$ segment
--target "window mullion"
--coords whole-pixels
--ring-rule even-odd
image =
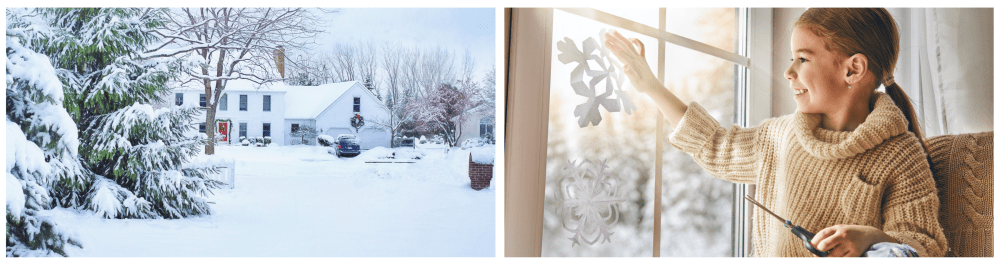
[[[662,228],[661,230],[662,193],[663,161],[664,136],[664,118],[661,112],[657,112],[656,117],[655,164],[654,169],[654,187],[655,193],[654,198],[654,214],[653,257],[660,257],[660,248]],[[665,41],[658,38],[658,71],[657,75],[661,83],[665,83]],[[664,32],[666,28],[666,8],[659,8],[659,29]]]

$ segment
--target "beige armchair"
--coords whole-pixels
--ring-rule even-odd
[[[926,143],[929,149],[933,172],[941,200],[939,220],[944,230],[949,246],[946,256],[953,257],[993,257],[993,251],[993,132],[950,135],[943,135],[929,138]]]

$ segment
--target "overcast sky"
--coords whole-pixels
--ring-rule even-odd
[[[456,59],[456,68],[460,65],[466,49],[470,51],[476,63],[476,81],[480,81],[484,73],[495,65],[495,8],[490,8],[341,8],[338,13],[325,15],[325,33],[319,36],[315,49],[321,49],[325,52],[331,51],[334,44],[341,42],[355,44],[364,40],[372,40],[378,43],[388,41],[401,43],[405,46],[433,47],[440,46],[453,52]]]

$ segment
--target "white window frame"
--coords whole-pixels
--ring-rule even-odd
[[[504,170],[506,174],[505,185],[505,256],[540,256],[544,197],[546,144],[550,77],[551,73],[553,9],[546,8],[505,9],[509,50],[507,54],[507,94],[505,135],[517,141],[505,141],[505,163]],[[664,65],[663,50],[666,42],[714,56],[742,66],[736,75],[736,123],[745,127],[758,124],[771,116],[771,44],[772,8],[741,8],[737,9],[738,39],[737,51],[733,53],[670,33],[665,31],[665,9],[661,7],[659,29],[593,9],[560,9],[559,10],[658,39],[660,52],[658,74],[662,82]],[[750,257],[750,205],[742,199],[743,195],[752,193],[751,185],[733,184],[733,257]],[[655,166],[654,238],[653,257],[659,257],[660,223],[660,200],[662,196],[662,163]],[[662,114],[658,114],[657,135],[664,135]],[[662,156],[663,137],[657,137],[657,160]]]

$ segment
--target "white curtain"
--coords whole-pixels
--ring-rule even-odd
[[[923,8],[889,9],[896,21],[900,31],[900,55],[895,71],[895,79],[910,97],[919,116],[926,136],[993,131],[993,8]]]

